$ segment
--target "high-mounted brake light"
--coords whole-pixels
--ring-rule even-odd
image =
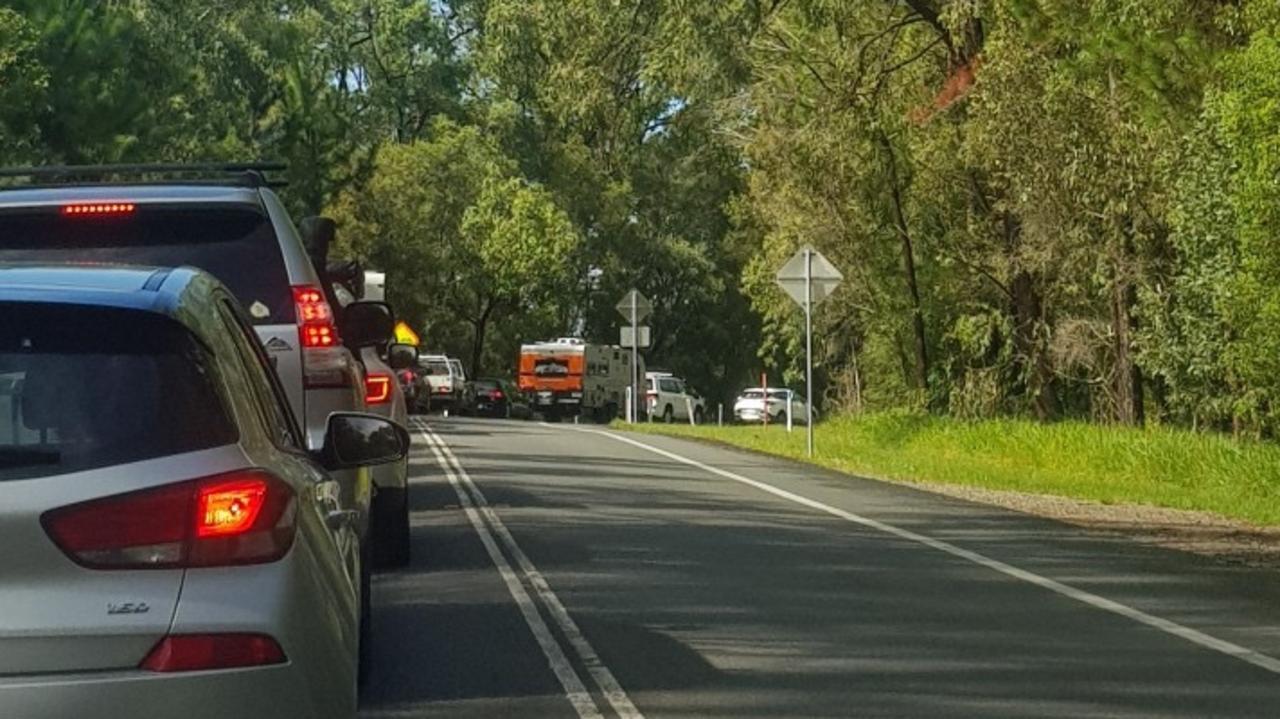
[[[272,562],[284,556],[292,545],[296,528],[296,504],[293,490],[281,480],[261,470],[247,470],[84,502],[46,512],[40,519],[48,535],[74,562],[93,569],[153,569],[221,566]]]
[[[388,375],[380,373],[371,373],[365,377],[366,399],[366,404],[373,405],[387,403],[390,399],[392,378]]]
[[[125,202],[110,202],[106,203],[82,203],[63,205],[61,210],[62,216],[103,216],[132,214],[136,209],[136,204]]]
[[[138,666],[145,671],[165,673],[225,669],[280,664],[286,661],[285,654],[276,640],[268,636],[257,634],[208,634],[204,635],[171,635],[162,639]]]

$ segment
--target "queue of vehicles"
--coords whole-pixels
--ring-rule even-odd
[[[264,176],[279,167],[244,165],[109,166],[0,171],[0,177],[34,177],[29,186],[0,188],[0,491],[0,544],[21,550],[0,555],[0,606],[11,608],[0,620],[0,716],[46,717],[82,715],[139,716],[179,713],[192,718],[238,715],[242,696],[256,696],[266,714],[279,717],[353,717],[360,684],[370,673],[371,572],[409,562],[407,415],[418,410],[552,421],[573,417],[603,422],[622,416],[641,377],[645,386],[640,414],[667,421],[705,421],[706,402],[671,373],[650,372],[626,349],[569,337],[522,346],[514,383],[502,378],[468,379],[460,360],[394,342],[394,313],[360,266],[327,261],[335,225],[325,218],[307,218],[298,230]],[[772,417],[782,396],[772,389],[741,398],[734,415],[749,422],[756,399],[762,417]]]
[[[243,165],[23,168],[0,176],[30,178],[29,184],[0,190],[0,481],[0,544],[15,549],[0,557],[0,607],[0,716],[237,716],[252,696],[257,714],[281,717],[353,717],[358,683],[368,675],[371,630],[370,576],[375,559],[403,562],[408,519],[402,505],[409,439],[397,383],[385,381],[398,365],[416,364],[416,350],[392,343],[392,308],[354,296],[341,302],[324,260],[326,222],[305,223],[300,233],[264,178],[274,167]]]

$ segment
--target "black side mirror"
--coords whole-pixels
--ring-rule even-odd
[[[323,273],[327,268],[327,260],[330,247],[336,234],[336,222],[331,218],[319,216],[311,216],[303,219],[299,224],[299,230],[304,247],[315,268]]]
[[[337,470],[384,464],[397,461],[407,456],[410,440],[408,431],[403,427],[389,420],[375,415],[362,413],[334,413],[329,416],[324,443],[320,453],[320,461],[326,469]]]
[[[412,345],[400,343],[394,343],[389,346],[387,355],[387,364],[394,370],[399,370],[411,368],[417,364],[418,356],[418,349]]]
[[[361,301],[347,305],[342,311],[339,332],[347,348],[358,349],[390,343],[394,337],[394,315],[389,305],[383,302]]]

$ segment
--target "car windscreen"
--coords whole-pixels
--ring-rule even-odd
[[[498,381],[486,380],[476,380],[473,384],[475,391],[484,393],[496,391],[500,391],[502,388]]]
[[[268,216],[250,206],[219,205],[199,207],[139,204],[133,212],[100,216],[65,215],[55,207],[0,212],[0,262],[59,262],[131,264],[164,267],[188,265],[203,269],[221,280],[244,305],[255,324],[292,324],[295,320],[295,310],[290,283],[278,241]]]
[[[439,375],[446,376],[450,374],[450,368],[447,362],[442,360],[420,360],[419,366],[427,370],[430,375]]]
[[[0,481],[49,476],[184,453],[233,443],[238,436],[217,388],[209,354],[178,322],[146,312],[65,304],[0,302]]]
[[[746,390],[741,393],[739,399],[750,400],[758,400],[763,398],[764,394],[761,390],[756,389],[754,390]]]

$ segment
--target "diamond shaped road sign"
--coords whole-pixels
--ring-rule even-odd
[[[776,283],[803,308],[806,295],[805,282],[806,274],[805,269],[806,257],[810,263],[810,271],[809,276],[812,283],[812,298],[814,306],[819,303],[833,292],[843,278],[842,274],[819,252],[811,246],[805,246],[792,256],[776,274]]]
[[[616,306],[619,313],[629,322],[633,320],[637,323],[644,321],[652,311],[652,303],[636,289],[631,289]],[[633,297],[636,317],[632,318],[633,302]]]

